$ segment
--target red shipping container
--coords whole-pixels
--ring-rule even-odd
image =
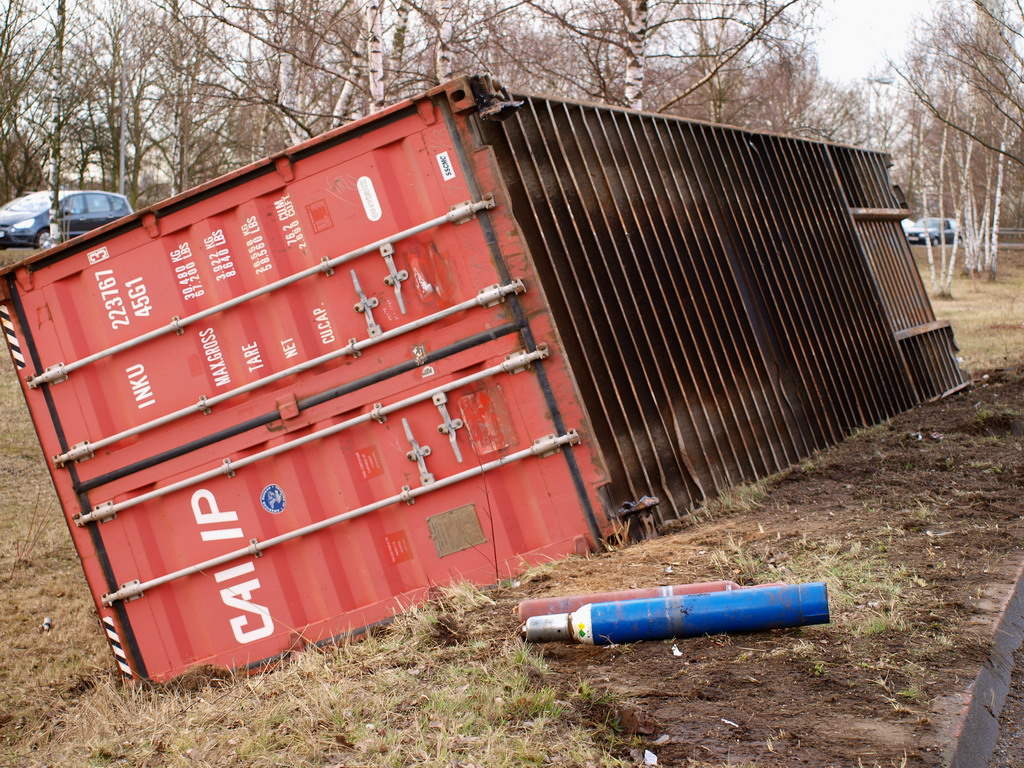
[[[897,222],[908,212],[880,153],[590,105],[510,95],[481,78],[449,83],[0,271],[0,319],[68,524],[117,663],[125,675],[165,679],[201,663],[244,669],[385,620],[435,587],[463,579],[489,584],[534,562],[594,548],[622,502],[655,493],[660,519],[681,516],[724,487],[782,469],[856,429],[968,384],[955,359],[951,328],[934,318]]]
[[[598,533],[593,492],[603,477],[579,437],[583,420],[543,302],[511,225],[491,194],[482,195],[438,109],[422,100],[397,105],[365,122],[333,132],[53,250],[9,272],[5,300],[27,400],[92,591],[123,673],[164,680],[198,663],[245,668],[380,621],[418,599],[431,587],[465,579],[489,584],[531,563],[591,548]]]

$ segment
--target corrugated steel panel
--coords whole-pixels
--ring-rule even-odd
[[[662,518],[677,518],[726,486],[780,470],[858,428],[900,412],[957,375],[947,329],[918,332],[928,306],[895,253],[890,231],[856,222],[850,208],[893,207],[879,156],[802,140],[536,97],[517,105],[482,79],[457,80],[28,260],[4,273],[4,326],[34,421],[115,657],[124,673],[165,679],[198,662],[245,668],[385,619],[437,585],[464,578],[487,584],[529,562],[595,547],[620,503],[655,493]]]
[[[831,145],[830,150],[871,271],[877,283],[879,294],[912,381],[917,402],[924,402],[950,394],[969,385],[969,375],[959,369],[956,360],[957,348],[948,322],[936,320],[900,222],[909,215],[902,193],[889,182],[887,170],[891,162],[885,154]]]
[[[660,513],[675,517],[726,486],[775,472],[860,427],[892,416],[918,402],[836,174],[827,144],[625,111],[523,96],[524,106],[485,138],[494,146],[575,375],[609,465],[615,499],[652,491],[671,502]]]

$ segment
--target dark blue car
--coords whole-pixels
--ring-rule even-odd
[[[932,245],[937,245],[941,242],[947,243],[953,243],[956,237],[957,224],[953,219],[924,218],[919,221],[904,227],[908,242],[912,245],[925,245],[929,240]]]
[[[46,248],[50,246],[49,215],[51,193],[46,191],[32,193],[16,199],[0,208],[0,248]],[[67,239],[95,229],[132,212],[130,204],[124,196],[100,191],[60,191],[60,203],[63,238]]]

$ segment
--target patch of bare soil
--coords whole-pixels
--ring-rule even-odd
[[[941,764],[944,732],[988,651],[988,636],[1002,590],[1013,581],[1022,559],[1024,475],[1024,388],[1020,374],[1002,372],[978,381],[973,389],[904,414],[887,424],[863,431],[787,473],[719,502],[671,535],[601,555],[554,564],[490,594],[498,604],[482,618],[495,636],[516,632],[515,603],[524,598],[719,579],[749,582],[825,580],[829,583],[833,622],[826,627],[605,647],[551,644],[542,648],[550,670],[544,681],[574,691],[582,684],[624,696],[633,714],[610,723],[657,755],[660,766],[747,764],[759,766],[931,766]]]

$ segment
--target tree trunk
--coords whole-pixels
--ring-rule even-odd
[[[392,71],[403,71],[405,63],[405,52],[411,8],[410,4],[404,0],[399,0],[397,10],[397,17],[395,29],[392,39],[391,57],[392,65]]]
[[[51,190],[50,218],[49,231],[52,246],[62,241],[62,231],[60,213],[61,152],[63,120],[62,97],[64,86],[64,47],[66,23],[66,11],[65,0],[58,0],[56,11],[54,48],[53,85],[51,111],[50,182]]]
[[[1008,128],[1008,120],[1004,120],[1004,128],[1000,145],[1000,152],[997,158],[997,167],[992,217],[990,241],[990,249],[985,266],[988,273],[989,280],[995,280],[997,276],[1000,216],[1004,178],[1005,156],[1004,152],[1008,142],[1007,132]]]
[[[952,285],[958,251],[961,243],[962,219],[968,199],[968,190],[970,178],[970,169],[974,146],[974,142],[961,135],[961,140],[965,146],[963,160],[961,167],[961,177],[960,194],[956,199],[954,217],[958,224],[950,252],[949,259],[943,279],[943,295],[952,297]],[[945,253],[945,236],[940,237]]]
[[[643,110],[643,103],[645,68],[645,53],[648,18],[648,0],[629,0],[627,12],[627,59],[625,93],[625,101],[631,109]]]
[[[938,210],[940,219],[945,218],[945,165],[948,141],[948,128],[944,126],[940,150],[939,171],[939,205]],[[942,296],[951,296],[950,292],[946,287],[946,272],[948,255],[945,238],[940,238],[940,261],[939,280],[935,287],[936,294]],[[927,229],[925,231],[927,239]]]
[[[368,34],[367,41],[370,97],[371,101],[371,112],[377,112],[385,106],[385,73],[383,43],[382,0],[370,0],[367,6],[367,28]]]
[[[977,222],[974,233],[975,242],[972,257],[972,270],[974,274],[980,272],[989,258],[991,242],[990,237],[991,230],[990,225],[992,184],[993,184],[993,159],[990,156],[985,177],[986,181],[985,185],[984,204],[981,215]],[[975,196],[972,192],[972,209],[976,210]]]
[[[355,83],[363,64],[361,55],[356,51],[353,55],[353,61],[347,73],[347,78],[342,88],[333,110],[335,126],[341,125],[352,119],[357,119],[360,115],[351,107],[356,88]]]
[[[917,163],[918,169],[917,175],[920,203],[920,214],[922,219],[927,216],[928,209],[925,176],[924,127],[924,119],[919,122]],[[926,238],[925,243],[930,278],[933,294],[938,294],[939,286],[935,265],[934,255],[930,239]],[[942,161],[940,156],[940,174],[942,166]],[[940,178],[940,198],[941,196],[941,176]]]
[[[451,48],[451,44],[453,36],[453,27],[451,19],[453,9],[451,0],[442,0],[437,5],[438,31],[435,55],[435,74],[439,83],[444,82],[452,78],[453,71],[453,58]]]

